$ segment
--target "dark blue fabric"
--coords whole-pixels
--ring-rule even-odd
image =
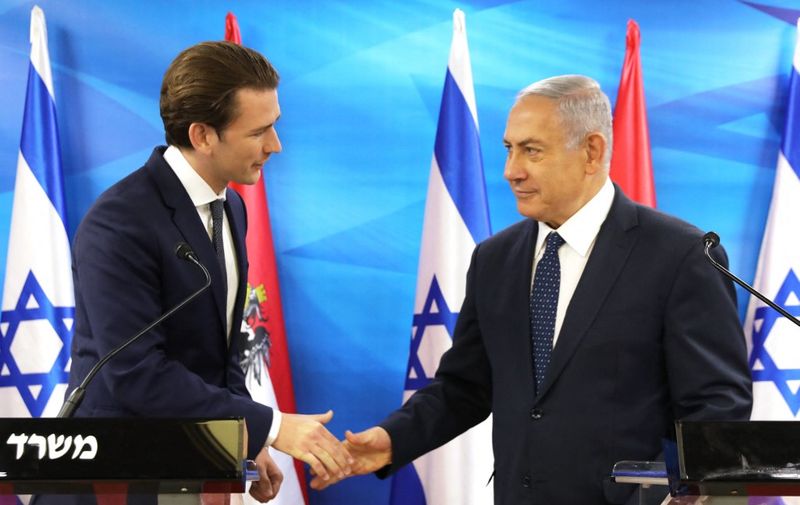
[[[477,127],[461,91],[448,69],[446,76],[435,143],[435,156],[443,179],[450,195],[475,242],[479,243],[491,235],[481,152]]]
[[[224,199],[217,199],[210,203],[210,207],[212,218],[212,238],[213,244],[222,275],[223,285],[227,293],[227,283],[226,264],[224,247],[223,232]]]
[[[565,242],[557,232],[551,232],[546,239],[546,248],[543,256],[537,265],[530,300],[530,320],[534,368],[537,393],[548,368],[552,351],[557,307],[560,287],[560,264],[558,254],[558,250]]]
[[[29,70],[28,83],[20,147],[22,155],[28,164],[36,178],[52,202],[62,221],[66,223],[63,182],[55,104],[44,82],[31,64]]]
[[[796,68],[793,67],[790,79],[790,87],[788,95],[788,101],[785,127],[781,147],[782,152],[795,173],[800,177],[800,138],[797,137],[800,133],[800,77]]]
[[[406,465],[395,474],[392,481],[390,503],[394,504],[415,505],[426,505],[426,500],[422,484],[416,471],[413,465]]]

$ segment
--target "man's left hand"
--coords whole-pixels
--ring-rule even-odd
[[[265,447],[260,451],[255,460],[256,466],[259,476],[259,480],[252,482],[249,493],[256,500],[262,503],[268,502],[277,496],[283,480],[283,475],[281,471],[269,454],[268,449]]]

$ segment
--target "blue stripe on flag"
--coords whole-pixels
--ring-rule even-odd
[[[478,130],[465,99],[448,68],[446,76],[434,149],[437,162],[449,193],[476,244],[487,238],[491,235],[481,153]]]
[[[782,142],[781,149],[785,157],[797,176],[800,177],[800,75],[793,65],[790,80],[786,118],[786,123]]]
[[[408,464],[403,467],[394,475],[391,486],[390,503],[394,504],[411,505],[426,505],[426,500],[422,484],[413,464]]]
[[[24,115],[20,148],[23,156],[38,181],[48,196],[66,226],[66,217],[61,163],[55,104],[44,82],[32,64],[29,67],[28,84]]]

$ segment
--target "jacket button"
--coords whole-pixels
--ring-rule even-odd
[[[531,408],[530,415],[531,419],[535,420],[539,420],[543,417],[543,413],[541,409],[537,408],[533,408],[532,410]]]
[[[521,480],[522,487],[529,488],[531,484],[531,477],[528,475],[524,475]]]

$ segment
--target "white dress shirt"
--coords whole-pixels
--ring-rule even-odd
[[[178,148],[174,146],[169,146],[164,153],[163,157],[174,172],[187,192],[198,213],[200,220],[204,224],[210,240],[212,240],[212,219],[210,207],[211,202],[218,199],[226,200],[226,192],[224,188],[218,195],[191,166]],[[224,248],[227,279],[226,319],[227,342],[230,346],[230,341],[236,296],[238,287],[239,272],[236,260],[236,252],[227,213],[223,213],[223,244]],[[273,407],[273,420],[267,439],[267,445],[271,445],[277,437],[282,419],[282,414],[278,409]]]
[[[543,222],[538,222],[539,228],[535,248],[531,285],[532,287],[537,265],[544,253],[546,236],[553,231],[557,231],[566,243],[559,249],[559,257],[561,277],[554,332],[553,345],[555,346],[563,323],[566,311],[592,251],[599,231],[608,214],[612,204],[614,195],[614,186],[608,177],[600,191],[571,217],[555,230]]]

